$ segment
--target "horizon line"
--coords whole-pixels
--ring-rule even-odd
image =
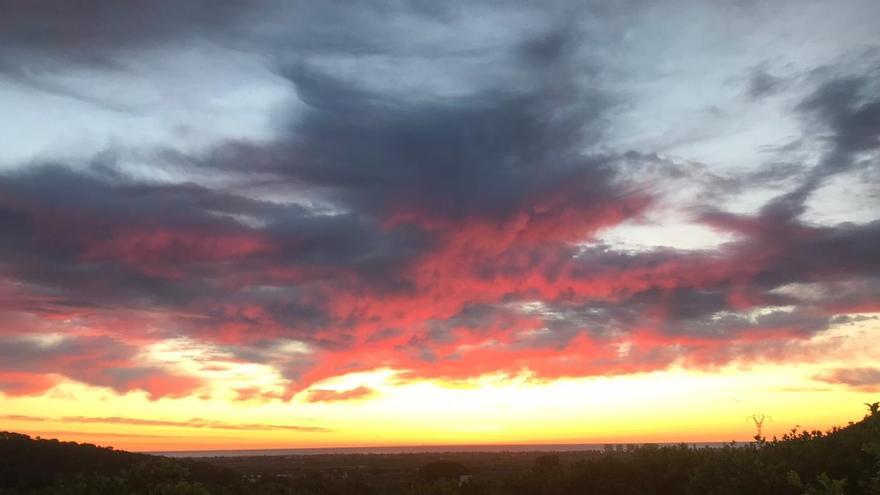
[[[590,446],[601,447],[609,445],[633,445],[637,446],[648,445],[659,445],[663,446],[676,445],[717,445],[747,443],[754,440],[734,440],[647,441],[637,442],[625,442],[621,441],[607,442],[574,442],[552,443],[535,442],[515,443],[480,443],[458,444],[408,444],[386,445],[345,446],[309,447],[287,447],[224,449],[182,449],[138,451],[129,451],[133,452],[153,455],[203,453],[258,452],[322,451],[341,450],[406,449],[430,449],[422,452],[440,453],[445,452],[465,452],[453,450],[444,451],[435,449],[452,448],[465,448],[469,449],[482,448],[490,448],[497,449],[507,447],[519,448],[526,447],[581,447]],[[517,450],[521,452],[529,452],[529,450]],[[471,449],[467,452],[479,452]],[[505,451],[494,450],[496,453]],[[419,453],[420,451],[408,452],[411,453]],[[578,449],[570,449],[574,451]]]

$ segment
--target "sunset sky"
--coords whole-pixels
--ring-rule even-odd
[[[341,446],[747,440],[755,433],[747,415],[769,414],[765,434],[779,434],[793,427],[824,428],[862,418],[864,403],[880,397],[880,1],[436,1],[0,0],[0,429],[143,451]]]

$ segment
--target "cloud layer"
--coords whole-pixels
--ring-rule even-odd
[[[627,123],[646,105],[636,89],[659,80],[658,67],[625,52],[650,45],[651,29],[638,23],[648,7],[632,2],[617,6],[533,5],[511,10],[487,1],[443,7],[414,1],[327,8],[265,1],[245,10],[233,3],[141,2],[0,2],[0,73],[4,82],[32,92],[84,102],[95,112],[80,118],[100,120],[120,95],[111,88],[120,77],[148,78],[125,61],[190,50],[196,67],[208,48],[253,56],[289,94],[273,111],[271,134],[261,139],[223,137],[197,149],[130,136],[84,159],[48,152],[0,170],[0,390],[9,395],[41,394],[63,379],[159,398],[197,394],[210,384],[179,363],[160,362],[143,349],[182,337],[226,352],[212,364],[253,363],[269,366],[282,377],[282,393],[265,393],[257,386],[238,389],[239,399],[288,399],[303,391],[313,403],[365,398],[373,393],[366,385],[338,391],[316,387],[320,381],[359,371],[393,369],[401,380],[529,373],[537,379],[629,373],[662,369],[674,364],[702,368],[740,361],[803,359],[791,347],[858,313],[880,312],[880,221],[876,215],[880,134],[880,57],[870,49],[856,63],[803,61],[809,66],[782,76],[759,58],[729,66],[722,89],[742,100],[719,99],[704,115],[727,111],[746,115],[759,105],[781,105],[784,120],[798,132],[766,147],[761,161],[731,168],[715,157],[679,155],[681,140],[641,139]],[[858,207],[875,214],[840,222],[812,222],[810,213],[833,208],[818,195],[844,180],[869,186]],[[661,228],[653,244],[612,245],[603,237],[608,230],[655,223]],[[676,217],[718,239],[712,248],[691,249],[659,220]],[[614,29],[631,22],[636,41],[618,38]],[[724,150],[728,133],[698,138]],[[100,92],[82,93],[83,74],[95,79]],[[658,114],[657,128],[675,127],[677,116]],[[839,372],[826,381],[845,382],[863,375]],[[150,112],[134,100],[123,112]],[[759,7],[744,7],[742,16],[763,15]],[[677,47],[682,60],[700,49]],[[856,42],[840,51],[865,50]]]

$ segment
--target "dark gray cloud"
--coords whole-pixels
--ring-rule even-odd
[[[60,0],[39,0],[32,2],[20,2],[16,0],[4,0],[0,5],[4,15],[0,23],[0,29],[4,58],[14,55],[34,55],[47,54],[57,58],[57,62],[100,63],[107,52],[145,44],[176,42],[181,38],[198,36],[207,33],[216,34],[237,24],[250,10],[238,2],[189,0],[181,2],[164,1],[159,2],[92,0],[73,3]],[[7,63],[25,63],[22,59],[11,61],[7,59]]]
[[[782,90],[786,81],[781,77],[773,75],[767,70],[767,63],[762,63],[752,69],[748,82],[746,93],[751,99],[756,100],[778,93]]]
[[[867,164],[876,163],[876,153],[880,147],[880,99],[876,98],[880,75],[876,69],[872,72],[861,75],[836,77],[824,82],[799,105],[799,109],[815,122],[825,133],[818,136],[828,141],[828,151],[821,164],[832,170],[843,170],[861,163]],[[857,155],[867,151],[870,156],[862,157]]]
[[[546,57],[535,58],[533,44],[565,44],[575,34],[565,28],[533,40],[528,38],[509,48],[506,63],[515,67],[514,76],[480,89],[465,86],[468,94],[454,98],[399,91],[389,78],[389,88],[372,88],[358,78],[338,76],[302,59],[282,66],[279,72],[291,82],[305,108],[295,112],[284,135],[268,148],[235,145],[195,161],[209,168],[240,171],[242,163],[250,164],[250,171],[274,174],[279,182],[321,191],[324,199],[339,207],[380,216],[421,213],[461,219],[473,215],[503,219],[569,186],[570,201],[586,206],[609,201],[624,193],[612,182],[616,174],[604,156],[588,156],[583,151],[598,144],[608,111],[614,106],[613,99],[598,88],[575,85],[573,67],[580,62],[560,48],[546,49]],[[421,56],[427,59],[432,55],[430,49]]]
[[[876,168],[880,160],[880,100],[876,99],[877,89],[880,85],[880,74],[874,65],[870,70],[854,75],[832,71],[830,76],[826,75],[818,85],[797,107],[804,119],[806,130],[800,143],[820,143],[822,151],[817,163],[805,173],[799,186],[781,195],[764,207],[766,213],[782,217],[797,217],[805,211],[805,204],[815,191],[836,175],[853,170]]]

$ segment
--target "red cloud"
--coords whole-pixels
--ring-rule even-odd
[[[771,292],[787,282],[850,280],[861,266],[842,261],[831,265],[809,254],[869,243],[873,230],[816,228],[763,216],[706,215],[705,221],[715,227],[735,231],[743,237],[712,252],[660,250],[629,254],[593,244],[584,247],[600,231],[641,213],[652,204],[646,195],[587,202],[564,185],[501,216],[467,215],[458,217],[402,208],[371,234],[396,241],[403,232],[418,232],[416,246],[394,259],[358,252],[342,264],[324,251],[328,246],[349,257],[348,246],[329,243],[321,236],[339,235],[336,229],[309,235],[229,224],[207,228],[115,226],[102,238],[84,236],[71,226],[68,246],[73,254],[61,266],[105,275],[75,278],[77,292],[63,292],[10,282],[0,286],[0,302],[21,328],[3,333],[10,336],[54,332],[81,339],[82,346],[35,358],[40,367],[4,364],[6,372],[25,373],[21,386],[3,382],[9,393],[39,393],[61,376],[122,392],[142,389],[154,397],[189,395],[201,387],[199,380],[137,362],[133,348],[168,336],[166,328],[221,346],[236,355],[231,361],[256,361],[275,366],[289,382],[284,398],[306,390],[310,401],[327,401],[366,397],[371,391],[362,387],[348,391],[308,390],[316,382],[343,374],[386,367],[401,371],[402,379],[433,378],[463,379],[486,373],[529,373],[539,379],[655,370],[677,362],[696,367],[710,367],[737,359],[786,359],[786,343],[802,340],[825,327],[830,316],[856,308],[876,308],[877,295],[866,289],[815,303]],[[304,342],[309,351],[295,358],[270,350],[277,338]],[[6,279],[43,274],[37,264],[21,263],[8,269]],[[797,311],[756,320],[750,309],[791,305]],[[272,399],[276,396],[247,387],[237,390],[240,400]],[[64,224],[50,221],[37,228],[57,247],[59,233],[49,228]],[[61,270],[62,281],[78,272]],[[86,304],[100,300],[107,308]],[[115,294],[132,286],[131,294]]]
[[[137,231],[119,231],[106,238],[97,240],[89,245],[83,254],[83,258],[88,261],[105,260],[118,260],[135,265],[160,261],[164,263],[172,263],[176,261],[212,261],[245,257],[268,252],[274,249],[270,243],[256,235],[236,234],[213,234],[209,232],[197,232],[175,231],[164,229],[153,229]]]
[[[376,393],[368,387],[361,386],[352,389],[340,391],[324,389],[315,389],[309,390],[309,394],[307,400],[310,402],[330,402],[345,401],[366,398]]]
[[[7,371],[0,371],[0,392],[10,396],[22,396],[39,394],[55,386],[58,381],[58,377],[51,374]]]

